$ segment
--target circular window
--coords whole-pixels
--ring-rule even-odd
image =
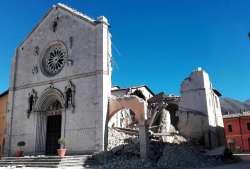
[[[47,75],[49,76],[53,76],[59,73],[63,68],[64,67],[67,53],[67,51],[64,45],[60,43],[59,44],[55,44],[51,46],[46,50],[45,54],[42,59],[42,64],[43,72]]]

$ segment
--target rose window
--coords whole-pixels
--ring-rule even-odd
[[[53,76],[59,73],[63,68],[64,67],[67,53],[65,46],[61,44],[55,44],[57,45],[53,45],[48,48],[42,60],[42,65],[44,73],[49,76]]]

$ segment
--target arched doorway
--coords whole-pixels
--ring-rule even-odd
[[[58,144],[58,140],[61,136],[61,132],[62,114],[62,107],[61,103],[57,100],[56,100],[50,104],[45,111],[47,117],[46,132],[46,141],[45,154],[48,155],[55,155],[58,148],[60,148],[60,145]]]
[[[36,153],[38,154],[55,155],[57,149],[61,146],[58,144],[58,140],[61,136],[62,130],[62,122],[63,112],[65,112],[64,107],[64,103],[63,94],[58,90],[54,88],[50,88],[46,90],[45,91],[39,99],[38,101],[37,108],[37,121],[36,134],[37,132],[36,139]]]
[[[107,117],[106,132],[105,144],[106,148],[104,149],[107,149],[108,136],[108,132],[107,128],[108,126],[108,122],[112,117],[114,115],[123,109],[129,109],[133,111],[135,120],[138,122],[139,133],[140,149],[140,154],[141,158],[146,158],[147,156],[147,138],[145,121],[147,118],[147,107],[146,102],[142,99],[136,96],[125,96],[123,97],[117,97],[119,98],[113,97],[109,98],[109,105]]]

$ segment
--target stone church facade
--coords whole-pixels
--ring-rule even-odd
[[[108,106],[108,99],[111,89],[111,36],[107,19],[103,16],[95,20],[62,4],[57,4],[52,8],[16,50],[12,64],[8,103],[7,122],[7,131],[5,145],[5,156],[13,156],[17,148],[17,143],[23,140],[26,144],[24,149],[25,155],[38,155],[40,154],[51,155],[55,154],[56,150],[59,146],[57,142],[58,138],[64,138],[68,150],[68,154],[79,154],[96,152],[104,150],[106,117]]]

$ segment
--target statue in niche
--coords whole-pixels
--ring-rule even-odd
[[[34,48],[34,52],[35,56],[38,56],[39,54],[39,47],[37,46]]]
[[[55,20],[53,22],[52,26],[53,32],[56,32],[58,26],[58,22],[59,18],[58,15]]]
[[[28,104],[27,117],[29,118],[31,113],[34,109],[37,99],[37,93],[33,88],[32,91],[27,95],[29,96],[28,99]]]
[[[57,26],[57,21],[54,21],[53,24],[53,32],[56,32]]]
[[[69,87],[66,91],[66,100],[65,107],[68,108],[70,104],[71,106],[72,104],[72,89],[70,88]]]
[[[72,35],[69,39],[70,43],[70,49],[72,49],[73,45],[73,38]]]
[[[38,73],[38,66],[34,65],[32,69],[32,74],[34,75]]]
[[[70,80],[69,82],[68,80],[68,84],[65,88],[65,108],[70,108],[70,107],[74,108],[75,107],[74,103],[75,87]]]

